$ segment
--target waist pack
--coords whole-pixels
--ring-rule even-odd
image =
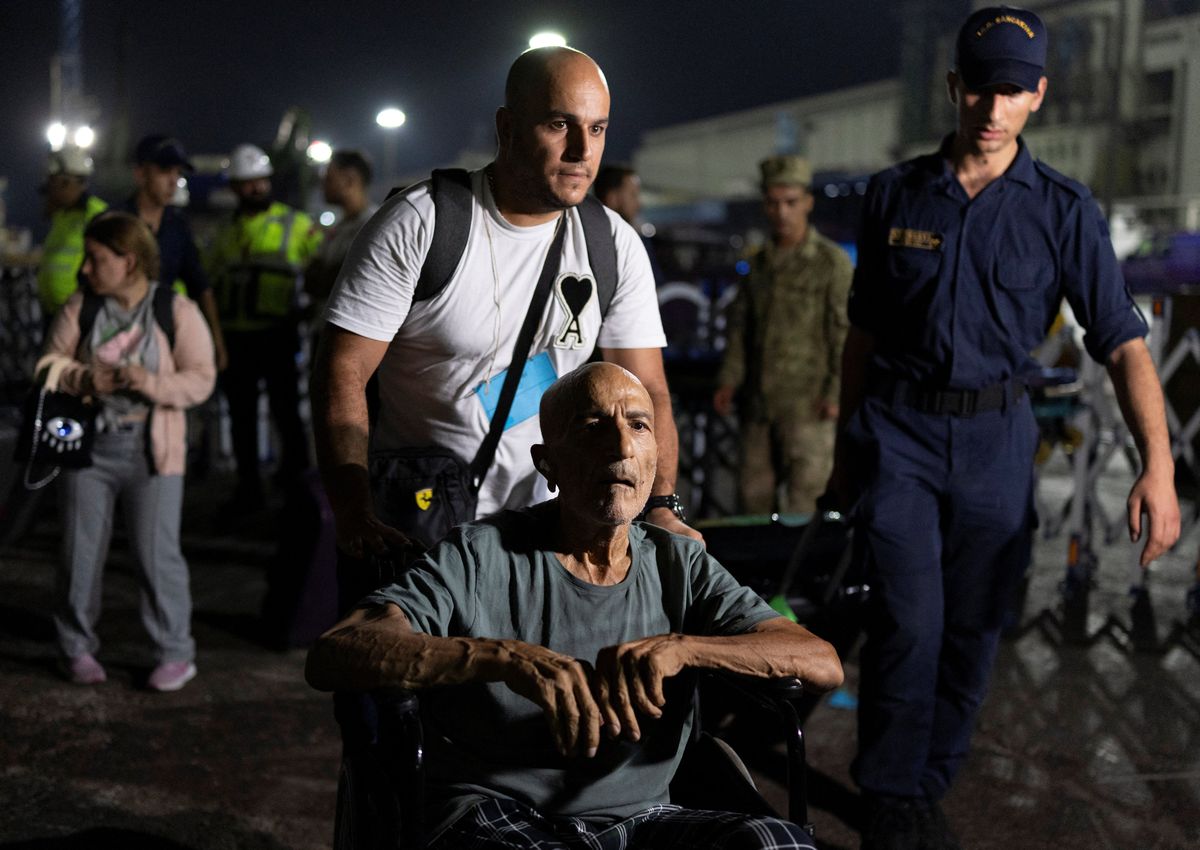
[[[381,521],[401,531],[423,549],[428,549],[444,537],[454,526],[474,519],[477,503],[477,493],[469,466],[451,452],[435,447],[373,452],[368,463],[375,513]]]

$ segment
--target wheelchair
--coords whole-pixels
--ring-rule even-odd
[[[808,817],[807,768],[803,722],[819,701],[819,695],[807,694],[798,678],[764,679],[703,671],[698,677],[692,705],[698,716],[670,790],[672,802],[687,808],[709,809],[787,818],[812,834],[816,833]],[[425,807],[424,748],[419,693],[401,689],[380,689],[365,693],[335,693],[335,715],[342,732],[343,752],[339,771],[334,850],[420,850],[427,845],[423,814]],[[840,514],[827,510],[811,517],[743,518],[702,525],[710,551],[735,577],[772,602],[786,600],[786,613],[834,645],[843,656],[858,638],[861,627],[857,612],[868,592],[851,568],[848,525]],[[778,731],[770,737],[786,743],[787,812],[777,811],[756,788],[750,772],[713,723],[706,723],[705,705],[722,710],[736,704],[739,717],[749,708],[758,724],[759,715],[773,716]]]
[[[343,735],[343,752],[340,764],[333,850],[420,850],[425,847],[425,751],[418,693],[401,689],[380,689],[365,693],[342,692],[335,695],[335,713]],[[705,674],[702,678],[720,678],[723,687],[732,688],[776,717],[787,748],[788,812],[777,812],[757,789],[747,768],[724,740],[703,730],[697,721],[670,789],[671,801],[688,808],[711,809],[785,818],[803,826],[812,836],[814,829],[807,816],[805,737],[799,716],[805,688],[797,678],[761,679],[721,674]]]

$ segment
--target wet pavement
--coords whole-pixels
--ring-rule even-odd
[[[339,744],[327,697],[308,689],[302,678],[304,651],[268,649],[259,617],[268,571],[281,530],[278,499],[261,514],[218,523],[216,509],[229,482],[216,477],[188,486],[184,544],[192,570],[199,677],[176,694],[153,694],[139,687],[150,664],[136,614],[137,586],[128,557],[118,540],[107,571],[99,657],[109,670],[109,682],[96,687],[71,686],[58,676],[49,613],[53,592],[57,527],[50,504],[33,530],[0,555],[0,850],[16,848],[329,848]],[[1056,605],[1066,557],[1066,537],[1039,542],[1021,629],[1004,644],[968,763],[944,806],[967,849],[1200,848],[1200,668],[1195,639],[1171,632],[1187,615],[1185,604],[1200,536],[1194,529],[1175,552],[1155,567],[1150,586],[1155,646],[1135,650],[1120,627],[1128,623],[1132,549],[1125,541],[1104,547],[1090,604],[1089,633],[1104,631],[1089,645],[1059,645],[1052,621],[1038,613]],[[854,745],[853,695],[858,670],[851,654],[845,692],[819,706],[808,721],[812,816],[825,848],[856,848],[856,793],[847,772]],[[756,760],[760,784],[769,796],[778,796],[777,759]],[[1064,498],[1065,470],[1049,470],[1042,493],[1052,505]],[[1101,496],[1119,508],[1129,481],[1117,474],[1106,477]]]

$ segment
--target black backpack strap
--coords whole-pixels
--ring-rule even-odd
[[[174,302],[176,294],[173,288],[159,283],[154,290],[152,307],[155,320],[166,336],[170,348],[174,349],[175,337]],[[81,341],[89,335],[103,304],[103,297],[88,289],[83,289],[83,301],[78,322]]]
[[[173,350],[175,345],[174,301],[176,293],[172,287],[159,283],[155,289],[153,296],[153,309],[155,320],[167,337],[169,348]]]
[[[529,307],[515,344],[511,363],[508,369],[487,434],[470,466],[472,484],[478,492],[489,469],[505,427],[536,332],[541,322],[554,280],[558,275],[566,227],[564,214],[559,220],[553,240],[549,249]]]
[[[78,319],[80,344],[89,335],[103,304],[103,297],[94,293],[88,286],[81,288],[83,295],[83,300]]]
[[[439,169],[433,171],[431,191],[435,210],[435,225],[431,244],[422,267],[413,298],[413,302],[430,300],[443,290],[456,270],[467,245],[472,218],[473,196],[469,172],[464,169]]]
[[[606,316],[617,286],[617,260],[615,243],[611,225],[602,203],[592,195],[588,195],[577,207],[583,228],[590,266],[596,281],[598,302],[602,319]]]

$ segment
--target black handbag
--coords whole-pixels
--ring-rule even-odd
[[[368,464],[375,512],[381,521],[397,529],[426,550],[439,542],[454,526],[474,519],[480,489],[492,462],[510,412],[531,346],[560,264],[565,228],[564,217],[560,219],[515,346],[513,356],[485,437],[475,457],[469,465],[449,450],[439,447],[424,447],[372,452]]]
[[[33,388],[26,399],[20,431],[16,447],[16,459],[27,461],[23,483],[28,490],[40,489],[54,480],[63,468],[78,469],[91,466],[97,418],[99,407],[78,396],[58,391],[57,386],[61,367],[50,366],[42,383]],[[50,470],[39,480],[32,480],[37,466]]]

